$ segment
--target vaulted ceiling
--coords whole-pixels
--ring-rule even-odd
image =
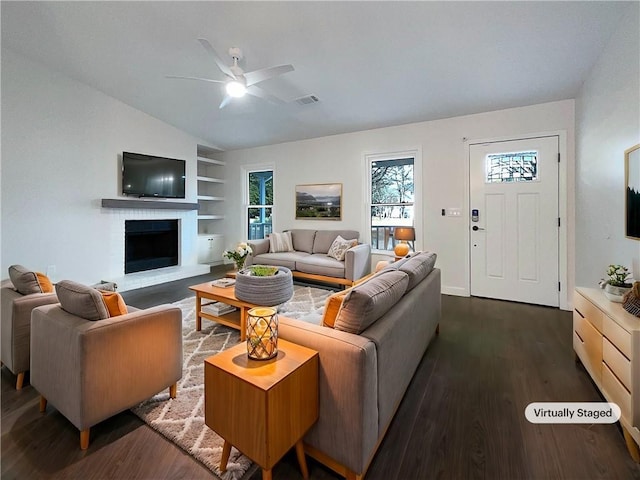
[[[2,49],[9,48],[224,149],[236,149],[547,102],[574,97],[630,3],[581,1],[555,2],[293,2],[1,2],[2,25]],[[239,65],[246,71],[290,63],[296,70],[260,84],[265,91],[286,101],[277,105],[248,95],[219,110],[223,94],[223,85],[196,81],[167,79],[166,74],[225,79],[197,38],[207,38],[225,62],[233,63],[227,52],[230,47],[241,47],[245,58]],[[301,106],[295,99],[312,93],[320,102]]]

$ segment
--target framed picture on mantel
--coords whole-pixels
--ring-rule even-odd
[[[626,236],[633,239],[640,240],[640,143],[625,151],[625,168],[626,190]]]
[[[296,185],[295,189],[296,199],[296,219],[340,220],[341,220],[342,183],[329,183],[327,184],[318,184]]]

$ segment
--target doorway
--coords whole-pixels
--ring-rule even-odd
[[[469,153],[470,191],[470,248],[471,296],[477,296],[559,307],[559,165],[558,160],[559,136],[546,136],[536,138],[495,142],[470,145]]]

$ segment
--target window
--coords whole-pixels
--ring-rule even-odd
[[[248,192],[247,206],[248,230],[248,240],[262,239],[272,232],[273,196],[273,170],[264,170],[262,171],[251,171],[247,172]]]
[[[371,249],[382,250],[393,250],[396,243],[394,236],[395,227],[414,226],[414,157],[407,158],[381,159],[370,160],[368,163],[371,195],[370,202]]]
[[[495,154],[487,155],[486,160],[486,183],[523,182],[537,180],[537,151]]]

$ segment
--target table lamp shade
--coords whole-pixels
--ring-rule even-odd
[[[401,257],[406,256],[409,252],[409,246],[406,242],[415,240],[415,229],[412,227],[396,227],[394,230],[394,239],[400,241],[394,248],[394,252],[396,256]]]
[[[415,241],[415,229],[412,227],[396,227],[394,231],[394,237],[396,240],[409,241]]]

